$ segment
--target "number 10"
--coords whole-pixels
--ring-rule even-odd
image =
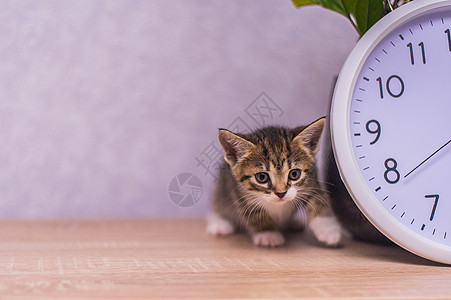
[[[404,88],[405,88],[403,80],[397,75],[392,75],[387,79],[385,87],[386,90],[391,97],[397,98],[401,96],[404,92]],[[384,88],[383,81],[381,77],[379,77],[375,80],[378,81],[379,85],[380,98],[383,99],[384,97]],[[393,83],[397,81],[399,86],[399,91],[397,91],[393,92]]]

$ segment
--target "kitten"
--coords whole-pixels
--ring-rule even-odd
[[[337,246],[341,239],[341,228],[331,210],[328,197],[323,191],[318,183],[315,162],[315,156],[319,147],[319,141],[326,118],[322,118],[307,126],[290,129],[279,127],[268,127],[257,130],[251,134],[236,134],[224,129],[219,130],[218,138],[225,152],[224,158],[226,162],[218,180],[212,206],[213,211],[209,216],[207,222],[207,233],[214,235],[227,235],[232,233],[237,229],[245,229],[250,235],[254,244],[259,246],[276,247],[285,244],[285,238],[280,231],[293,226],[302,227],[303,220],[296,219],[297,213],[308,218],[310,228],[319,241],[328,246]]]

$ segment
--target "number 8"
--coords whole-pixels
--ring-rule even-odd
[[[386,170],[384,173],[384,178],[389,184],[393,184],[397,183],[400,179],[400,174],[397,170],[397,163],[395,159],[391,158],[390,158],[386,160],[384,164],[386,168]],[[394,180],[393,180],[388,177],[389,173],[395,173],[396,177]],[[393,166],[391,167],[390,168],[389,163],[392,163]]]

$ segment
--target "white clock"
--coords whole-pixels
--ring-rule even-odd
[[[334,93],[331,110],[331,130],[334,153],[341,176],[349,192],[359,208],[375,227],[395,243],[420,256],[443,263],[451,264],[451,1],[416,0],[402,6],[384,17],[369,30],[356,45],[341,70]]]

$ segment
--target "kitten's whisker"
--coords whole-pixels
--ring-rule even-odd
[[[260,202],[262,202],[257,198],[256,197],[252,199],[251,200],[248,206],[243,213],[243,218],[245,222],[246,228],[248,227],[250,216],[252,216],[253,212],[260,206]],[[248,215],[249,217],[245,216]]]
[[[262,215],[262,211],[258,211],[257,213],[257,209],[261,208],[261,203],[258,204],[260,205],[255,205],[254,209],[252,211],[251,209],[250,215],[255,214],[258,219],[257,221],[261,224]],[[263,202],[263,210],[265,204]]]
[[[302,196],[304,195],[300,195],[300,197],[298,198],[306,208],[311,207],[311,208],[316,215],[319,213],[324,206],[325,205],[318,206],[320,205],[317,205],[311,201],[310,200],[311,198],[306,198]],[[311,197],[311,195],[307,195],[309,196]],[[322,204],[324,203],[319,203]]]
[[[330,186],[330,187],[334,187],[336,184],[326,181],[322,180],[316,179],[317,182],[323,185]]]
[[[324,198],[323,197],[310,194],[308,195],[304,195],[302,196],[307,197],[308,201],[313,200],[315,200],[323,204],[327,203],[327,200]]]
[[[305,196],[309,196],[318,200],[323,201],[327,201],[325,197],[324,198],[325,194],[320,190],[318,190],[310,189],[306,191],[301,191],[300,194]]]
[[[228,197],[232,198],[231,195],[232,193],[239,189],[241,190],[241,189],[240,185],[237,185],[229,192]],[[245,194],[241,197],[240,198],[246,197],[245,193],[242,194]]]
[[[325,190],[319,187],[309,187],[303,190],[304,192],[306,191],[316,193],[316,194],[321,193],[321,194],[326,192]]]
[[[263,204],[263,211],[264,212],[260,213],[260,225],[262,225],[263,220],[262,220],[264,217],[266,213],[267,209],[267,208],[270,203],[269,201],[265,201]]]
[[[247,224],[246,212],[247,214],[248,210],[251,210],[254,205],[257,205],[258,200],[256,199],[258,198],[253,195],[244,195],[236,200],[233,204],[234,205],[239,209],[237,209],[238,215],[238,221],[240,224],[240,229],[242,226]],[[240,199],[244,199],[245,197],[248,201],[244,202]]]

